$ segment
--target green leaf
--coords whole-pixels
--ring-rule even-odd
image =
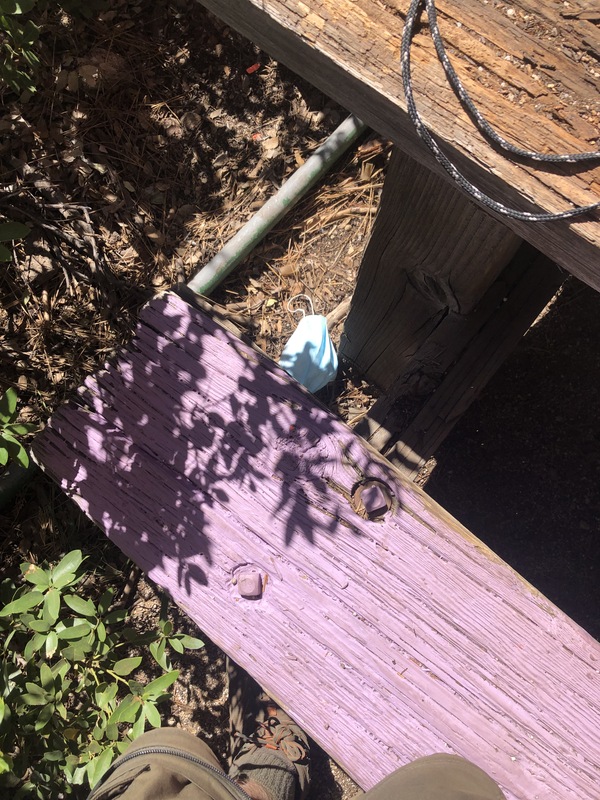
[[[112,746],[105,749],[100,756],[92,760],[88,765],[87,772],[89,781],[92,788],[98,783],[110,766],[114,757],[114,754]]]
[[[179,636],[179,639],[183,645],[185,649],[195,650],[203,648],[206,645],[203,641],[197,638],[190,636],[184,634]]]
[[[45,692],[54,691],[54,676],[49,666],[43,661],[40,666],[40,681],[41,685]]]
[[[61,649],[61,654],[63,657],[71,662],[82,662],[92,649],[91,645],[83,639],[81,639]]]
[[[39,586],[45,589],[49,586],[50,582],[48,573],[40,567],[28,562],[21,564],[21,571],[25,580],[34,585]]]
[[[42,757],[44,761],[53,762],[61,762],[65,757],[65,753],[61,750],[55,750],[53,751],[46,751]]]
[[[140,681],[134,680],[128,680],[127,682],[129,690],[132,695],[141,695],[143,690],[144,686]]]
[[[5,652],[10,652],[10,643],[17,633],[17,628],[12,629],[5,638],[3,643]],[[0,624],[0,630],[2,627]]]
[[[47,592],[45,596],[42,615],[44,620],[52,624],[56,622],[58,618],[60,610],[60,592],[52,586]]]
[[[109,588],[104,591],[98,602],[98,614],[103,615],[107,613],[109,609],[115,594],[115,591],[111,588]],[[105,624],[109,624],[107,620],[105,620]]]
[[[128,615],[128,611],[125,609],[115,609],[107,614],[104,618],[105,625],[110,625],[122,622],[126,619]],[[99,605],[99,613],[103,613],[100,607],[100,602]]]
[[[81,550],[75,550],[66,554],[56,567],[51,572],[51,578],[53,585],[63,588],[66,584],[59,585],[57,582],[66,576],[76,572],[83,560],[83,558]]]
[[[7,428],[4,428],[1,435],[4,447],[8,452],[9,458],[11,458],[25,468],[27,468],[29,464],[29,457],[27,451],[23,446],[11,433],[7,432]]]
[[[80,579],[77,577],[75,573],[67,573],[58,578],[52,580],[54,587],[60,590],[70,586],[78,583]]]
[[[96,741],[100,741],[104,738],[106,730],[106,724],[101,724],[95,726],[92,731],[92,736]]]
[[[30,693],[23,693],[21,696],[21,700],[26,704],[30,706],[45,706],[47,702],[45,698],[34,695]]]
[[[12,259],[12,254],[11,250],[4,245],[0,243],[0,262],[10,262]],[[1,76],[1,69],[0,74]]]
[[[163,670],[170,670],[170,665],[166,656],[166,640],[163,639],[159,642],[152,642],[149,647],[151,653],[157,663]]]
[[[42,633],[36,633],[28,642],[24,650],[23,656],[28,662],[32,657],[34,653],[40,650],[42,646],[44,646],[46,639],[46,635]]]
[[[15,388],[9,387],[0,400],[0,421],[7,423],[13,422],[16,414],[17,400],[17,394]]]
[[[106,726],[106,737],[108,740],[115,741],[119,738],[119,731],[117,725],[109,721]]]
[[[15,461],[21,465],[26,470],[29,466],[30,460],[27,451],[24,447],[20,446],[17,452],[14,456]]]
[[[0,466],[5,466],[8,462],[9,455],[8,450],[7,448],[3,447],[0,444]]]
[[[38,426],[32,423],[13,423],[6,426],[4,430],[14,436],[22,436],[37,430]]]
[[[144,704],[144,709],[146,717],[151,726],[155,728],[161,728],[161,717],[159,712],[153,703],[151,701]]]
[[[16,222],[9,222],[5,223],[0,223],[0,242],[12,241],[21,239],[27,236],[30,232],[30,228],[26,225]]]
[[[144,713],[140,713],[131,730],[131,738],[134,740],[143,734],[146,726],[146,718]]]
[[[28,680],[25,684],[27,691],[34,695],[38,696],[45,700],[47,696],[43,688],[39,685]]]
[[[113,667],[113,671],[120,676],[125,676],[130,674],[134,670],[138,668],[142,662],[142,657],[132,657],[118,660]]]
[[[73,785],[82,785],[84,782],[87,770],[87,764],[75,768],[71,781]]]
[[[0,617],[4,617],[25,612],[39,605],[44,600],[44,596],[41,592],[35,591],[28,591],[20,596],[19,598],[10,602],[0,610]]]
[[[35,632],[40,633],[47,633],[51,627],[49,623],[43,620],[35,619],[27,621],[27,627]],[[24,622],[23,618],[21,621]]]
[[[18,15],[27,13],[35,7],[37,0],[0,0],[0,9],[3,14],[14,14]]]
[[[115,700],[118,690],[118,683],[113,683],[109,685],[103,684],[95,689],[95,701],[98,707],[104,711],[110,710],[111,703]]]
[[[92,629],[90,623],[85,620],[82,620],[65,626],[57,630],[58,638],[62,640],[71,640],[80,639],[89,634]]]
[[[42,687],[35,683],[27,681],[25,685],[27,691],[21,695],[20,699],[28,705],[35,706],[44,706],[48,704],[48,696]]]
[[[182,654],[184,653],[184,647],[182,642],[177,638],[172,638],[168,640],[171,646],[177,653]]]
[[[45,648],[46,658],[50,660],[54,655],[58,648],[58,637],[56,631],[52,630],[48,635],[46,639]]]
[[[164,635],[168,636],[172,633],[173,629],[173,625],[171,621],[165,620],[160,620],[160,627]]]
[[[12,758],[8,755],[4,753],[0,752],[0,776],[6,773],[10,773],[13,768],[13,762]]]
[[[96,609],[92,601],[84,599],[76,595],[64,595],[64,600],[68,607],[72,609],[74,612],[83,616],[95,616],[96,612]]]
[[[21,39],[21,45],[30,46],[34,44],[39,38],[40,32],[40,28],[34,23],[29,19],[24,26],[22,30]]]
[[[148,699],[153,698],[162,694],[171,686],[175,683],[179,676],[179,670],[173,670],[153,680],[146,685],[143,690],[143,697]]]
[[[106,628],[103,622],[99,622],[96,628],[96,634],[97,638],[100,643],[104,643],[106,639],[107,634],[106,632]]]
[[[117,707],[109,719],[109,725],[114,725],[125,722],[128,723],[132,723],[137,717],[141,708],[141,702],[140,698],[130,694],[125,697]]]
[[[63,683],[70,668],[69,662],[65,659],[61,659],[53,665],[52,664],[51,670],[54,677],[60,677]]]
[[[54,704],[48,704],[41,710],[37,720],[34,726],[34,730],[37,732],[43,731],[51,720],[53,716],[54,712]]]
[[[102,642],[97,640],[95,649],[97,657],[102,659],[110,653],[113,648],[107,641]]]

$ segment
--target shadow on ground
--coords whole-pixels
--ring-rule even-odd
[[[425,490],[550,599],[596,638],[600,638],[600,439],[600,294],[571,278],[549,312],[531,330],[436,454],[437,464]]]

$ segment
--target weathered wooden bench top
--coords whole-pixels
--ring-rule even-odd
[[[599,149],[600,128],[600,32],[595,7],[582,1],[515,0],[508,3],[485,0],[438,0],[437,5],[442,36],[461,80],[486,118],[510,142],[545,153],[582,152]],[[408,0],[201,0],[202,4],[394,142],[409,155],[439,173],[440,168],[417,137],[406,112],[401,80],[400,44]],[[568,165],[550,167],[511,160],[490,146],[474,127],[447,82],[426,26],[414,39],[412,59],[416,101],[426,123],[461,170],[488,194],[508,205],[554,212],[600,200],[600,167],[576,169]],[[600,288],[600,222],[597,215],[573,221],[536,224],[501,218],[511,229],[567,270],[596,288]]]
[[[76,400],[58,411],[34,444],[36,459],[129,556],[174,598],[209,636],[259,680],[365,789],[410,759],[438,751],[459,753],[485,768],[501,785],[511,800],[587,800],[598,796],[600,781],[600,645],[382,458],[266,358],[172,293],[146,307],[133,345],[110,367],[85,383]],[[258,575],[258,588],[242,589]]]

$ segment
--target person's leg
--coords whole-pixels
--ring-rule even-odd
[[[165,747],[170,748],[188,753],[224,773],[226,773],[218,759],[208,744],[196,736],[186,731],[176,728],[165,727],[147,731],[131,743],[126,752],[127,756],[149,747]]]
[[[402,767],[381,781],[362,796],[360,800],[506,800],[505,796],[495,782],[481,769],[470,762],[455,755],[437,754],[418,759]]]
[[[206,743],[186,731],[173,728],[162,728],[146,732],[132,743],[123,755],[114,762],[109,771],[92,791],[88,800],[188,800],[247,800],[246,796],[225,773],[214,753]]]
[[[271,699],[264,694],[260,686],[243,670],[228,659],[227,664],[229,691],[231,754],[229,775],[255,800],[301,800],[308,790],[310,757],[308,738],[298,725]]]

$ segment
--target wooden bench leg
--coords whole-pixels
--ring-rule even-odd
[[[564,277],[558,267],[525,243],[510,264],[493,283],[475,309],[467,315],[449,314],[417,352],[409,369],[404,371],[384,396],[375,403],[368,416],[354,429],[410,477],[414,478],[427,459],[433,454],[465,411],[517,345],[530,326],[560,286]]]
[[[557,267],[468,200],[453,187],[396,149],[393,153],[373,234],[364,256],[340,348],[343,356],[386,392],[356,430],[400,468],[414,476],[524,334],[560,284],[561,274]]]
[[[465,315],[471,311],[520,246],[521,240],[503,225],[478,208],[449,183],[418,164],[396,148],[392,153],[377,219],[359,271],[357,284],[341,343],[342,354],[357,366],[360,372],[384,389],[390,388],[400,374],[409,368],[416,352],[450,312]]]

